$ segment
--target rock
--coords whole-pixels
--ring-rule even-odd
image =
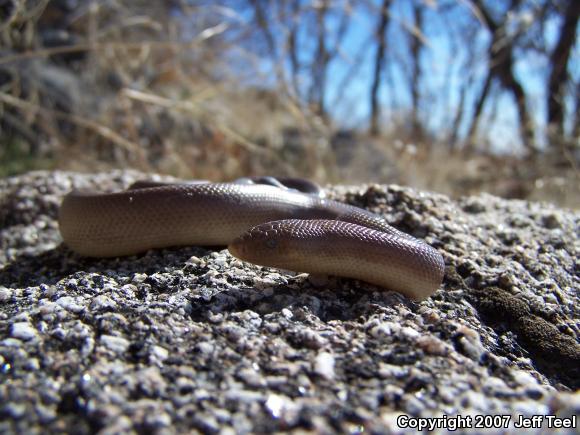
[[[11,332],[11,336],[25,341],[30,340],[36,337],[37,333],[36,329],[35,329],[27,322],[18,322],[13,324],[12,323]]]
[[[445,415],[503,414],[515,421],[518,414],[572,416],[580,412],[576,393],[580,379],[578,257],[579,214],[544,204],[501,199],[486,194],[453,200],[441,195],[395,186],[332,187],[328,196],[380,213],[395,226],[423,238],[444,255],[447,273],[441,289],[421,304],[354,280],[305,276],[243,263],[218,248],[192,247],[158,250],[127,258],[89,259],[78,257],[62,246],[56,219],[60,198],[72,188],[121,189],[146,175],[129,170],[87,175],[62,172],[34,172],[0,181],[0,433],[78,432],[160,432],[259,433],[285,431],[400,433],[397,416],[431,417]]]
[[[118,337],[109,335],[102,335],[100,338],[101,343],[110,350],[116,353],[122,354],[126,351],[130,344],[130,342],[122,337]]]
[[[334,369],[335,365],[335,361],[334,357],[331,353],[327,352],[321,352],[315,357],[314,366],[313,368],[315,373],[328,380],[332,380],[335,376],[335,372]]]

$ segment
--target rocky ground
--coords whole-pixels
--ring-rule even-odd
[[[484,194],[455,201],[444,196],[395,186],[330,187],[329,196],[381,213],[395,226],[429,242],[445,256],[446,274],[441,290],[422,304],[358,281],[289,273],[242,263],[223,250],[194,247],[154,251],[140,256],[104,260],[80,258],[61,245],[56,219],[60,198],[72,188],[120,189],[145,175],[135,172],[115,172],[90,175],[56,172],[38,172],[0,181],[0,432],[139,433],[177,433],[195,430],[206,433],[260,433],[284,431],[404,433],[399,416],[441,417],[437,420],[407,420],[408,424],[428,423],[502,426],[509,420],[510,428],[520,417],[554,414],[565,419],[580,413],[579,277],[580,215],[544,204],[505,200]],[[550,431],[544,418],[544,428],[528,430],[537,434]],[[572,433],[573,429],[561,428],[558,433]]]

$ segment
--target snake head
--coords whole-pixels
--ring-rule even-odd
[[[288,220],[284,221],[276,221],[270,222],[253,227],[237,238],[227,247],[230,253],[241,260],[264,266],[287,268],[290,262],[299,254],[293,247],[292,238],[288,228]]]

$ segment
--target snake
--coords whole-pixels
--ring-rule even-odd
[[[308,180],[277,177],[246,177],[233,182],[215,183],[203,181],[177,183],[152,181],[137,182],[124,191],[109,193],[75,190],[64,196],[59,211],[59,228],[64,244],[81,257],[118,257],[138,254],[154,249],[188,246],[227,246],[230,253],[241,260],[263,266],[319,275],[331,275],[357,279],[385,289],[398,292],[414,300],[421,301],[433,294],[441,285],[445,267],[442,255],[427,243],[393,227],[383,217],[365,209],[326,198],[321,188]]]

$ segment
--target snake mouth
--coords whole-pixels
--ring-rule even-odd
[[[228,249],[231,254],[235,257],[243,260],[243,254],[245,250],[245,247],[241,236],[235,239],[228,245]]]
[[[275,254],[280,255],[280,242],[279,237],[280,235],[275,227],[276,222],[271,223],[262,224],[249,229],[247,232],[236,238],[228,245],[228,249],[232,255],[244,261],[252,262],[258,264],[265,265],[271,263],[271,256]]]
[[[245,261],[251,261],[251,253],[253,250],[251,247],[251,235],[247,232],[237,237],[227,246],[230,254],[239,259]]]

